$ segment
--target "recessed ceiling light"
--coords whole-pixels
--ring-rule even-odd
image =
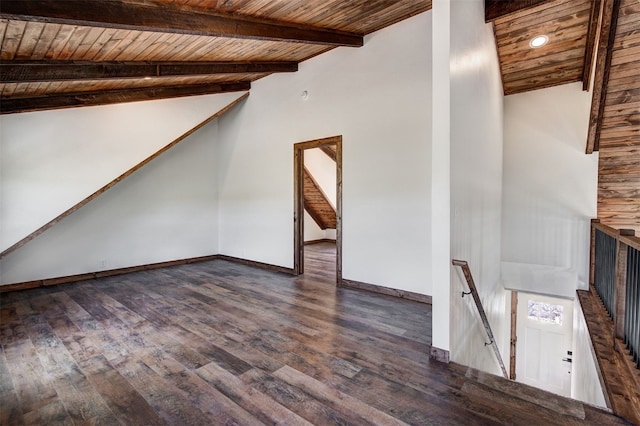
[[[548,36],[544,35],[540,35],[531,39],[530,44],[529,42],[530,47],[534,48],[538,48],[543,46],[547,44],[549,39]]]
[[[149,76],[145,76],[144,79],[145,80],[150,80],[153,78]]]

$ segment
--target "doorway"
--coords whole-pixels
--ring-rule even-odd
[[[573,335],[573,314],[574,302],[566,299],[520,292],[518,294],[517,310],[516,381],[521,382],[566,397],[571,397],[571,382]]]
[[[336,175],[335,184],[335,226],[336,234],[335,238],[336,244],[336,284],[340,284],[342,280],[342,135],[302,142],[294,144],[294,274],[299,275],[304,273],[305,239],[305,189],[305,173],[305,151],[318,148],[334,158]]]

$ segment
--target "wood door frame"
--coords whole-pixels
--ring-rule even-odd
[[[336,282],[339,286],[342,281],[342,135],[325,138],[301,142],[294,144],[294,269],[294,274],[299,275],[303,273],[304,269],[304,187],[303,183],[304,163],[304,151],[308,149],[319,148],[323,146],[336,145],[336,157],[335,161],[336,165]]]

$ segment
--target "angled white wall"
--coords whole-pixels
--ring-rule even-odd
[[[451,1],[450,79],[451,83],[450,115],[451,159],[451,257],[468,261],[482,302],[503,357],[508,363],[508,336],[510,320],[507,308],[507,294],[500,281],[503,124],[503,95],[501,76],[492,28],[484,20],[483,0],[468,1]],[[501,372],[491,348],[483,343],[489,342],[471,297],[461,298],[461,292],[467,285],[459,268],[451,267],[451,360],[497,374]]]
[[[314,178],[326,196],[332,206],[336,209],[336,202],[337,198],[336,187],[337,169],[336,162],[318,148],[304,150],[304,165]],[[328,229],[322,230],[306,211],[304,213],[304,242],[321,239],[336,239],[336,229]]]
[[[0,260],[0,285],[207,255],[217,254],[217,124],[215,120],[50,229]],[[24,114],[2,117],[2,217],[0,221],[4,241],[12,241],[19,235],[16,230],[26,231],[64,210],[236,99],[243,94],[234,93],[182,99]],[[114,133],[130,135],[125,139],[110,139]],[[10,228],[12,237],[4,235]],[[56,204],[55,211],[48,203]]]
[[[570,274],[574,277],[567,284],[572,295],[577,286],[587,289],[590,237],[590,221],[597,213],[598,154],[585,155],[591,93],[581,91],[581,83],[574,83],[505,97],[505,124],[503,220],[502,229],[503,259],[509,270],[557,270],[558,279],[566,280],[563,276]],[[531,292],[548,292],[541,281],[531,280],[520,282],[504,282],[507,287],[522,287]]]
[[[220,119],[221,152],[219,164],[220,198],[220,253],[286,267],[293,267],[293,145],[298,142],[338,135],[343,135],[343,278],[427,294],[431,293],[428,264],[429,249],[430,175],[430,147],[431,105],[431,12],[426,12],[368,36],[362,49],[339,48],[303,63],[296,74],[274,75],[254,83],[249,98],[242,108],[231,112]],[[308,92],[308,98],[303,98],[302,91]]]
[[[49,111],[5,115],[0,117],[0,169],[2,173],[0,181],[2,200],[0,207],[0,251],[6,249],[77,203],[239,97],[242,93],[224,94]]]

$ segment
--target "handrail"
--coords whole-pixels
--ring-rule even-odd
[[[469,267],[468,262],[460,260],[453,259],[451,263],[455,266],[460,266],[462,270],[470,290],[469,292],[462,292],[462,297],[471,293],[490,341],[489,343],[485,343],[485,346],[491,345],[502,371],[503,376],[507,379],[509,379],[508,374],[496,342],[489,322],[483,307]]]

